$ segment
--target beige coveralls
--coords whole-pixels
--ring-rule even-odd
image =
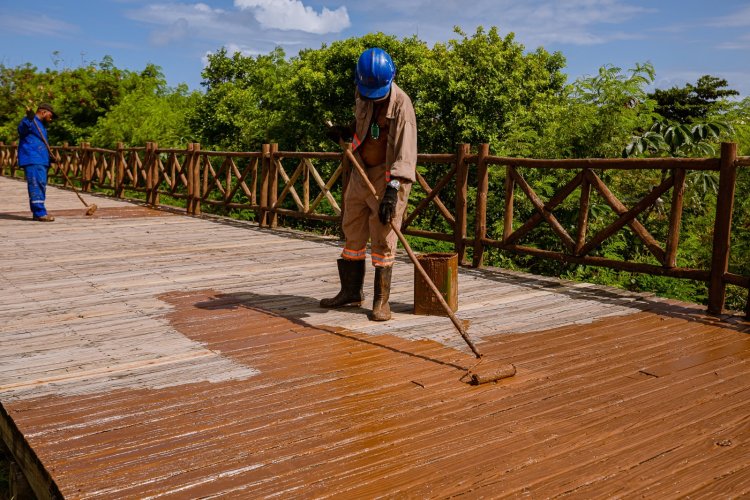
[[[365,260],[367,240],[371,240],[371,257],[373,266],[380,267],[393,266],[397,241],[397,236],[390,226],[381,224],[378,215],[379,205],[388,181],[392,178],[398,178],[401,182],[393,221],[399,228],[402,222],[412,184],[416,179],[417,141],[416,119],[412,103],[408,95],[393,82],[388,102],[376,103],[356,96],[355,116],[357,137],[364,139],[355,152],[355,156],[366,171],[369,179],[377,192],[378,200],[374,199],[357,170],[353,169],[344,198],[345,209],[342,224],[346,242],[341,257],[348,260]],[[370,132],[374,110],[379,114],[375,119],[380,129],[379,139],[372,139]]]

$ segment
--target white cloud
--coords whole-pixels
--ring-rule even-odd
[[[747,6],[732,14],[725,16],[713,19],[710,23],[711,26],[720,27],[750,27],[750,6]]]
[[[162,30],[152,31],[150,39],[152,44],[159,46],[168,44],[174,41],[178,41],[188,36],[189,32],[189,22],[184,18],[180,18]]]
[[[750,49],[750,34],[745,34],[740,36],[734,40],[729,40],[719,44],[717,46],[718,49],[733,50],[743,50]]]
[[[518,40],[529,46],[545,45],[550,43],[580,45],[596,45],[618,40],[643,38],[642,34],[631,33],[621,29],[612,29],[618,25],[625,25],[640,16],[655,13],[656,9],[643,7],[628,0],[472,0],[470,9],[464,0],[445,0],[439,3],[428,0],[383,0],[368,7],[357,7],[357,11],[364,11],[363,16],[371,18],[370,24],[388,33],[407,35],[418,32],[420,38],[431,44],[453,38],[452,27],[456,25],[461,26],[470,36],[475,26],[497,26],[502,33],[515,32]],[[381,16],[380,11],[387,12],[390,19]]]
[[[309,33],[317,34],[336,33],[348,28],[351,24],[347,10],[344,6],[332,11],[324,6],[319,14],[311,6],[306,6],[299,0],[235,0],[234,5],[242,10],[249,10],[253,12],[256,20],[265,28],[284,30],[297,30]]]
[[[130,19],[158,26],[151,34],[151,43],[164,44],[192,37],[211,40],[225,40],[229,37],[238,38],[252,36],[252,27],[255,23],[251,16],[247,16],[240,12],[229,12],[222,9],[214,9],[203,3],[190,4],[180,3],[158,3],[127,11],[126,14]]]
[[[14,33],[20,35],[32,35],[45,37],[49,36],[64,37],[73,35],[80,31],[78,26],[60,20],[54,19],[43,14],[33,13],[17,12],[12,15],[3,14],[0,18],[0,30],[9,33]]]
[[[504,11],[496,8],[502,28],[518,33],[523,39],[532,41],[534,45],[543,45],[549,43],[558,43],[578,45],[592,45],[606,43],[615,40],[632,39],[640,37],[620,30],[613,30],[605,25],[625,24],[635,17],[654,11],[643,7],[633,5],[621,0],[580,0],[540,1],[536,0],[517,4]]]

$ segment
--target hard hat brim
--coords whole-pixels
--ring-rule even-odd
[[[358,82],[357,87],[359,92],[362,97],[369,99],[378,99],[386,96],[390,90],[391,82],[381,87],[374,88],[367,87]]]

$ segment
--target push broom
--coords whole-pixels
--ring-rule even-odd
[[[95,204],[87,204],[76,188],[74,184],[71,182],[66,173],[61,167],[59,170],[63,175],[66,181],[71,187],[74,192],[83,205],[87,208],[85,215],[90,216],[94,214],[99,207]],[[36,120],[32,120],[34,123],[39,133],[40,138],[41,138],[46,146],[51,159],[55,156],[51,149]]]
[[[467,370],[466,374],[462,379],[474,385],[487,383],[514,376],[517,370],[513,364],[490,361],[486,361],[468,335],[467,331],[455,315],[441,293],[420,263],[397,225],[391,219],[390,224],[413,264],[440,304],[465,342],[479,361]],[[373,197],[377,200],[377,192],[369,180],[366,173],[350,149],[346,148],[345,153],[367,186]]]

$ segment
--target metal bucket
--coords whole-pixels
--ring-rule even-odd
[[[457,253],[429,253],[416,256],[417,259],[440,292],[452,311],[456,312],[458,308]],[[415,266],[414,291],[414,314],[424,315],[448,316],[429,286],[423,279]]]

